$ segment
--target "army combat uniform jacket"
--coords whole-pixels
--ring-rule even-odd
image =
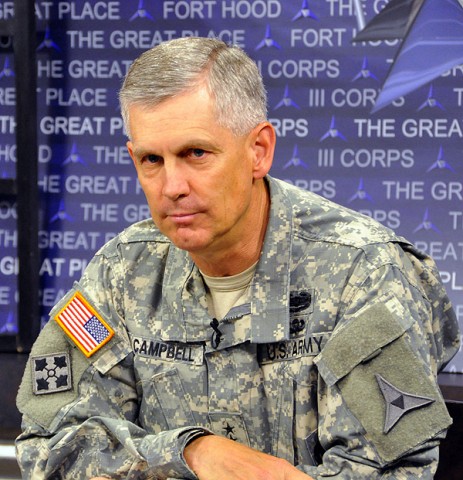
[[[271,211],[262,253],[251,285],[249,303],[233,307],[216,329],[211,329],[203,278],[185,251],[179,250],[147,220],[128,228],[98,252],[73,290],[52,310],[50,319],[33,347],[17,400],[23,416],[23,432],[17,440],[18,459],[25,478],[86,479],[99,475],[120,478],[197,478],[185,463],[182,453],[185,444],[198,435],[215,433],[285,459],[316,479],[431,479],[436,469],[439,444],[451,422],[436,382],[436,373],[458,349],[458,328],[453,311],[431,260],[381,225],[319,197],[269,177]]]

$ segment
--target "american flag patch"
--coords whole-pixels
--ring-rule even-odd
[[[89,303],[79,292],[76,292],[61,310],[57,314],[54,318],[67,334],[84,354],[87,358],[91,356],[110,340],[113,336],[114,332]]]

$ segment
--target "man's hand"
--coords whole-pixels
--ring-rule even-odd
[[[226,438],[214,435],[206,435],[193,440],[184,450],[184,458],[189,466],[201,480],[310,480],[312,477],[303,473],[286,461],[258,451]]]

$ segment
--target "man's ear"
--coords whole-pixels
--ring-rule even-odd
[[[129,140],[128,142],[127,140],[126,146],[130,156],[132,158],[135,168],[137,171],[138,174],[138,165],[136,160],[134,156],[133,149],[133,143]]]
[[[131,141],[130,140],[126,142],[126,146],[130,156],[135,163],[135,160],[133,156],[133,145]]]
[[[257,179],[262,178],[269,172],[273,162],[275,146],[276,144],[276,136],[275,131],[270,122],[262,122],[254,128],[251,134],[252,147],[254,154],[254,161],[253,168],[254,178]]]

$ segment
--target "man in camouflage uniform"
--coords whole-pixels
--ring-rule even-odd
[[[18,459],[25,479],[145,478],[302,480],[307,479],[431,479],[436,471],[439,444],[451,422],[436,382],[436,374],[456,352],[459,338],[455,316],[433,263],[402,238],[372,220],[268,176],[275,145],[274,129],[266,119],[265,92],[256,66],[241,50],[210,39],[186,39],[170,41],[142,54],[129,71],[119,96],[129,139],[128,146],[154,219],[130,226],[98,252],[75,287],[53,309],[50,320],[35,343],[19,393],[18,405],[23,415],[23,432],[17,440]]]

